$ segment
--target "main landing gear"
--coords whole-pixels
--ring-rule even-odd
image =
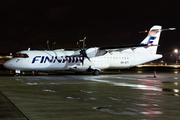
[[[93,70],[92,74],[95,75],[99,75],[100,73],[100,71],[96,69],[94,70]]]
[[[93,75],[99,75],[100,74],[100,70],[96,69],[89,69],[85,72],[92,72]],[[82,72],[75,72],[76,75],[82,75],[84,73]]]

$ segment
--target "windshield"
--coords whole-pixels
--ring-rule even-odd
[[[12,57],[17,57],[26,58],[30,57],[26,54],[21,54],[18,53]]]

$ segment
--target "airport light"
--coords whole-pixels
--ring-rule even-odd
[[[174,52],[177,53],[178,53],[178,49],[174,49]]]
[[[176,64],[178,64],[179,56],[179,50],[178,49],[174,49],[175,56],[176,62]]]

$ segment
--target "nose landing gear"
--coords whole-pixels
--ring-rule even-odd
[[[21,71],[19,70],[15,70],[15,75],[13,76],[20,76]]]

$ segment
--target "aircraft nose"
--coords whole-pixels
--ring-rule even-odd
[[[11,69],[12,63],[11,65],[10,61],[6,61],[3,65],[5,68],[10,69]]]

